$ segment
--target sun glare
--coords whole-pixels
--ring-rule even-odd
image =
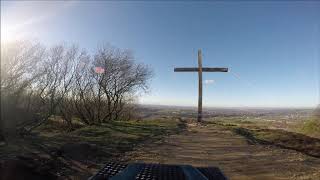
[[[8,24],[2,23],[1,24],[1,43],[15,40],[16,38],[17,37],[13,34],[15,34],[13,30],[13,28],[11,28]]]

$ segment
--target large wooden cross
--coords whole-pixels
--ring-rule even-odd
[[[202,67],[202,55],[201,50],[198,50],[198,67],[188,67],[178,68],[174,68],[174,72],[198,72],[198,94],[199,92],[198,101],[198,119],[197,117],[198,122],[201,122],[202,120],[202,72],[228,72],[228,68],[218,68]]]

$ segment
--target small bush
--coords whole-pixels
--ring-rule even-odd
[[[313,117],[313,118],[306,122],[304,124],[302,128],[302,132],[305,134],[315,136],[320,137],[320,119],[319,119],[315,117]]]

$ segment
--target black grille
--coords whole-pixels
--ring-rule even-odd
[[[112,162],[110,162],[106,164],[106,166],[101,169],[92,179],[95,180],[107,180],[120,172],[128,166],[125,164],[118,163]]]
[[[135,179],[138,180],[184,180],[185,178],[183,171],[179,166],[171,165],[151,164],[145,164],[138,174],[137,175]]]
[[[124,175],[130,175],[128,176],[121,176],[120,180],[121,179],[126,179],[122,177],[132,177],[128,179],[144,180],[189,180],[195,178],[189,175],[196,172],[205,179],[210,180],[225,180],[227,179],[220,170],[219,168],[215,167],[207,167],[193,168],[192,166],[188,166],[191,168],[184,168],[187,166],[176,165],[154,164],[136,164],[138,163],[128,165],[114,162],[108,162],[105,167],[101,169],[98,173],[91,178],[91,180],[108,180],[115,176]]]

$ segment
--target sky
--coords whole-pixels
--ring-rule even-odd
[[[186,2],[178,1],[169,2],[154,1],[150,2],[144,1],[58,1],[54,2],[44,1],[1,1],[1,41],[7,41],[15,39],[26,39],[38,41],[49,46],[59,43],[76,44],[90,52],[94,52],[98,46],[107,43],[119,48],[132,50],[138,62],[147,64],[154,70],[154,76],[150,84],[150,90],[139,98],[139,103],[146,104],[192,106],[197,106],[198,90],[198,78],[197,73],[173,73],[173,67],[197,67],[197,50],[201,48],[203,56],[203,66],[210,67],[229,67],[230,73],[204,73],[203,101],[204,107],[313,107],[319,104],[320,60],[320,2],[312,1],[303,2],[275,1],[260,2],[254,1],[218,1],[214,2],[204,1],[190,1]]]

